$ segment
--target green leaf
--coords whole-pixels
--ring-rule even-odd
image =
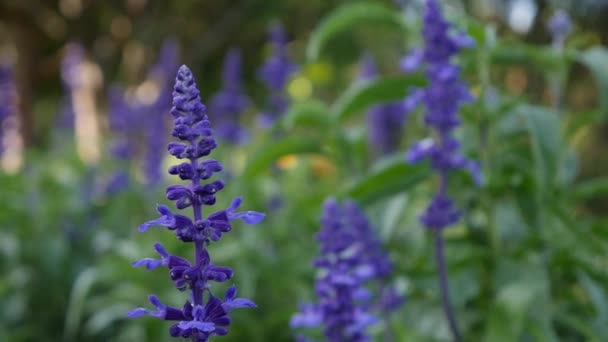
[[[525,238],[529,228],[526,223],[519,207],[513,198],[506,197],[499,200],[494,204],[494,209],[493,216],[495,229],[502,244],[506,246],[515,246],[520,244]]]
[[[491,62],[499,64],[521,64],[530,66],[542,70],[549,71],[553,71],[563,66],[567,60],[568,54],[559,53],[559,52],[549,46],[539,46],[520,44],[498,44],[491,52]]]
[[[269,168],[275,161],[284,156],[291,154],[299,154],[318,153],[322,152],[320,142],[306,137],[293,136],[270,142],[260,148],[256,154],[249,160],[243,172],[244,179],[250,179]]]
[[[111,324],[120,319],[124,318],[126,312],[133,308],[125,303],[116,303],[118,304],[111,305],[95,311],[95,312],[92,316],[87,322],[84,329],[88,334],[92,335],[96,335],[111,327]]]
[[[606,113],[608,110],[608,49],[604,47],[594,47],[578,54],[577,60],[586,66],[592,73],[596,81],[598,88],[598,95],[600,107],[602,108],[602,112]]]
[[[372,172],[352,185],[342,192],[342,196],[356,200],[363,204],[371,203],[406,191],[412,188],[427,178],[430,174],[429,168],[425,165],[408,165],[402,158],[398,158],[383,166],[379,169]]]
[[[608,195],[608,177],[602,177],[588,180],[586,180],[575,185],[574,184],[573,195],[577,200],[583,200],[595,197]]]
[[[588,342],[599,342],[603,340],[600,337],[600,335],[596,334],[592,326],[584,319],[582,319],[573,315],[565,314],[559,314],[555,316],[555,321],[556,321],[580,333],[586,337]]]
[[[526,264],[507,262],[503,261],[497,271],[498,277],[497,282],[500,286],[493,307],[489,312],[488,324],[483,341],[503,342],[518,341],[523,331],[531,310],[541,308],[548,303],[544,295],[548,288],[548,277],[547,273],[538,262],[532,261]]]
[[[518,108],[518,113],[522,116],[526,123],[526,127],[532,140],[532,147],[536,165],[536,180],[538,189],[541,193],[544,192],[555,184],[562,155],[562,151],[565,151],[560,122],[558,114],[546,108],[537,106],[523,105]]]
[[[308,127],[325,130],[330,126],[330,112],[326,105],[323,102],[315,100],[303,102],[293,104],[282,119],[281,124],[284,128],[291,129],[297,127]]]
[[[586,273],[582,271],[577,271],[577,278],[579,283],[587,293],[589,299],[592,303],[595,308],[595,312],[597,316],[597,321],[603,324],[608,323],[608,297],[605,289],[605,285],[603,288],[597,281],[592,278]]]
[[[306,52],[308,60],[314,60],[318,58],[322,50],[328,42],[338,34],[358,27],[362,25],[370,25],[383,24],[396,27],[405,32],[407,28],[406,24],[402,16],[399,12],[378,4],[369,2],[361,2],[348,4],[338,9],[324,19],[312,34],[309,40]]]
[[[84,306],[85,305],[87,296],[98,278],[97,270],[93,268],[88,268],[81,272],[76,279],[70,294],[69,303],[66,312],[64,336],[65,336],[66,340],[73,340],[77,334],[83,314]]]
[[[575,115],[568,117],[567,126],[566,137],[571,138],[583,130],[594,126],[601,123],[606,120],[608,114],[598,110],[590,110],[592,111],[579,112]]]
[[[343,121],[375,104],[401,100],[405,98],[411,87],[422,87],[426,84],[426,80],[421,74],[414,74],[410,75],[391,76],[377,79],[367,82],[361,82],[354,85],[345,92],[333,105],[331,110],[333,117],[340,121]]]

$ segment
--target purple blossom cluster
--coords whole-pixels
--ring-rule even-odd
[[[367,122],[369,130],[369,144],[376,155],[385,155],[396,151],[399,147],[401,140],[404,124],[407,118],[407,113],[403,101],[398,101],[374,106],[367,112]],[[377,75],[377,70],[376,65],[372,57],[366,56],[363,60],[361,65],[360,80],[367,81],[374,79]]]
[[[157,87],[157,93],[150,103],[136,96],[127,97],[126,91],[116,84],[109,89],[108,100],[108,119],[112,137],[110,154],[116,161],[125,166],[136,157],[136,147],[139,142],[143,142],[142,157],[142,168],[148,185],[157,185],[163,180],[162,164],[164,157],[165,136],[167,131],[166,118],[171,103],[172,75],[177,67],[178,59],[178,44],[172,40],[166,40],[162,46],[158,60],[150,69],[147,81],[154,82]],[[105,192],[109,194],[123,190],[128,186],[129,180],[128,172],[124,168],[112,175],[105,185]]]
[[[154,102],[147,106],[143,106],[140,110],[145,124],[145,132],[144,136],[146,149],[143,160],[143,172],[146,176],[146,180],[148,184],[153,185],[159,184],[163,179],[162,170],[162,164],[164,157],[162,151],[166,140],[163,138],[167,132],[166,115],[171,103],[172,76],[178,65],[179,48],[176,41],[169,39],[163,43],[157,63],[151,67],[150,78],[156,81],[159,93]]]
[[[62,107],[57,123],[60,128],[69,129],[73,129],[74,125],[75,115],[72,100],[72,93],[75,88],[79,86],[80,79],[79,74],[81,71],[80,67],[85,59],[85,50],[81,44],[74,42],[69,42],[64,49],[64,55],[60,67],[61,77],[66,95],[63,100]]]
[[[251,300],[236,297],[236,290],[234,286],[228,288],[223,299],[215,296],[211,289],[211,282],[225,282],[233,277],[233,271],[228,267],[215,265],[211,261],[207,246],[212,242],[218,241],[223,235],[231,230],[233,221],[240,220],[247,224],[257,224],[263,220],[264,214],[252,211],[236,212],[242,201],[240,197],[235,199],[229,207],[203,217],[203,206],[214,206],[218,192],[224,188],[224,183],[219,180],[203,183],[222,170],[222,166],[218,161],[211,159],[200,159],[209,155],[217,145],[203,104],[192,73],[186,66],[181,66],[177,74],[173,95],[173,106],[170,112],[174,118],[174,127],[171,135],[180,140],[168,143],[168,151],[172,156],[185,161],[170,168],[168,173],[190,182],[186,185],[170,185],[166,191],[167,199],[174,201],[178,210],[192,208],[193,217],[175,213],[163,205],[158,205],[159,218],[142,224],[138,229],[143,232],[154,226],[163,226],[174,232],[178,240],[187,243],[193,243],[195,251],[193,263],[179,256],[171,255],[159,242],[153,246],[161,259],[147,258],[133,262],[134,267],[145,267],[150,270],[165,266],[169,271],[169,275],[176,288],[181,291],[190,290],[190,297],[181,308],[164,305],[156,295],[149,295],[149,301],[156,309],[137,308],[129,312],[128,316],[133,318],[147,315],[174,322],[170,329],[170,336],[187,338],[195,342],[206,342],[212,336],[226,335],[231,321],[228,313],[237,308],[251,308],[256,306]]]
[[[15,100],[16,94],[14,74],[13,68],[7,64],[0,64],[0,153],[3,152],[4,147],[2,142],[4,137],[4,132],[7,125],[10,124],[11,119],[16,115]]]
[[[547,24],[547,28],[552,36],[552,43],[554,47],[558,49],[562,49],[564,45],[566,37],[571,33],[572,29],[572,24],[571,19],[568,13],[564,9],[559,9],[552,15]]]
[[[427,138],[415,144],[406,154],[406,160],[410,163],[416,163],[429,158],[432,167],[439,176],[439,189],[420,218],[421,222],[434,233],[435,253],[439,283],[444,311],[452,334],[455,341],[462,341],[449,296],[448,276],[444,253],[443,229],[457,222],[462,213],[448,196],[448,177],[450,172],[457,169],[464,169],[470,172],[477,184],[482,184],[482,176],[478,163],[463,156],[460,151],[460,142],[454,135],[454,131],[461,123],[458,113],[461,105],[473,99],[467,87],[460,77],[460,69],[451,59],[463,48],[470,47],[474,44],[473,40],[462,32],[456,32],[443,16],[439,2],[435,0],[427,0],[424,14],[423,35],[425,45],[423,49],[417,49],[403,59],[401,65],[402,69],[407,72],[424,66],[429,83],[426,88],[414,90],[406,101],[408,109],[423,103],[425,108],[424,123],[435,131],[435,136]]]
[[[425,213],[421,216],[421,220],[428,228],[439,230],[457,222],[461,213],[447,196],[447,184],[449,172],[455,169],[465,169],[469,171],[477,184],[482,183],[482,177],[478,163],[463,156],[460,152],[460,142],[454,136],[453,132],[461,123],[458,113],[460,105],[473,99],[467,87],[460,77],[460,68],[450,60],[463,48],[471,47],[475,42],[462,32],[453,32],[451,25],[444,19],[438,0],[428,0],[424,15],[423,35],[425,43],[424,49],[416,49],[402,60],[401,66],[404,71],[409,72],[419,68],[424,64],[429,83],[426,88],[413,91],[406,101],[408,109],[413,108],[422,103],[425,108],[424,123],[436,132],[435,137],[426,138],[412,146],[405,156],[408,163],[417,163],[425,159],[430,159],[432,168],[439,174],[440,180],[439,191],[433,198]]]
[[[292,64],[289,59],[287,51],[287,38],[282,25],[276,24],[270,28],[270,39],[272,46],[272,53],[263,66],[258,71],[258,75],[260,79],[266,86],[269,92],[267,107],[267,111],[261,115],[261,124],[264,126],[269,126],[278,118],[285,113],[289,105],[289,98],[286,93],[285,89],[290,78],[297,69],[296,65]]]
[[[377,317],[371,312],[375,309],[391,311],[397,308],[403,301],[403,297],[397,294],[392,287],[386,286],[393,269],[392,263],[388,255],[383,249],[364,213],[354,202],[348,201],[341,206],[335,199],[328,199],[324,204],[324,213],[321,219],[322,228],[316,237],[321,246],[320,255],[313,263],[321,272],[315,286],[318,302],[314,303],[302,304],[299,312],[292,317],[290,324],[292,328],[302,328],[323,327],[325,337],[332,342],[371,341],[366,329],[378,321]],[[375,297],[366,287],[373,280],[380,284],[381,295]],[[303,337],[299,337],[299,341],[309,341]]]
[[[110,88],[108,98],[108,102],[109,106],[108,115],[109,126],[113,134],[113,138],[109,153],[118,161],[122,164],[128,163],[134,155],[134,145],[132,141],[132,131],[133,127],[137,127],[137,122],[134,120],[133,109],[128,103],[122,88],[116,85]],[[126,188],[129,182],[128,172],[122,168],[113,174],[106,185],[105,193],[114,193]]]
[[[224,140],[237,144],[245,141],[247,137],[247,133],[240,123],[242,115],[250,104],[250,100],[243,89],[242,82],[242,69],[241,52],[237,49],[232,49],[227,53],[224,63],[222,77],[222,89],[212,97],[210,104],[210,108],[212,112],[217,114],[221,118],[217,128],[218,136]]]

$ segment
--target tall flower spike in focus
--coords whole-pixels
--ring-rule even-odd
[[[313,263],[321,271],[315,285],[316,293],[319,299],[317,303],[302,304],[299,312],[292,316],[290,323],[292,328],[309,328],[322,327],[328,342],[348,342],[371,341],[366,329],[378,320],[371,310],[375,308],[382,308],[376,304],[381,302],[381,296],[374,296],[365,286],[372,281],[378,281],[382,286],[392,272],[392,263],[376,238],[373,229],[361,209],[353,202],[347,202],[341,206],[333,199],[328,199],[324,204],[324,213],[321,219],[321,230],[316,237],[320,244],[321,255]],[[393,309],[403,301],[395,298]],[[307,341],[304,337],[298,335],[298,340]]]
[[[422,102],[425,108],[424,123],[436,132],[435,138],[429,137],[415,144],[407,153],[406,158],[409,163],[416,163],[426,159],[431,160],[431,167],[439,175],[439,188],[426,210],[421,216],[421,222],[434,233],[435,249],[443,305],[454,340],[461,341],[456,321],[449,298],[449,291],[447,281],[447,272],[443,252],[443,229],[457,222],[462,213],[448,196],[448,176],[451,171],[457,169],[465,169],[469,171],[477,184],[483,183],[479,165],[475,162],[464,157],[460,152],[460,142],[454,137],[453,132],[460,124],[458,113],[460,106],[472,99],[467,87],[460,77],[460,68],[450,60],[463,48],[473,46],[473,40],[461,32],[455,32],[450,24],[444,19],[438,0],[427,0],[425,8],[423,34],[425,45],[424,49],[415,50],[408,56],[403,59],[401,65],[404,71],[411,71],[424,65],[429,83],[426,88],[414,91],[407,100],[413,106]]]
[[[219,137],[235,144],[245,142],[247,133],[240,122],[242,115],[249,105],[250,101],[243,89],[241,78],[242,78],[242,70],[241,53],[239,49],[231,49],[226,56],[223,67],[222,82],[223,80],[222,88],[217,94],[212,97],[210,104],[211,111],[221,118],[217,129]]]
[[[258,71],[258,75],[260,79],[266,86],[269,92],[269,95],[266,106],[266,113],[262,113],[261,122],[262,126],[267,127],[271,125],[274,121],[286,112],[289,105],[289,98],[286,92],[286,87],[289,80],[293,74],[298,68],[290,62],[287,51],[287,38],[282,26],[278,24],[276,24],[270,28],[270,40],[272,47],[272,53],[263,66]]]
[[[402,100],[397,102],[385,103],[374,106],[367,112],[368,137],[370,146],[376,155],[385,155],[396,151],[399,147],[401,140],[403,130],[403,126],[407,116],[406,108]],[[365,56],[361,63],[360,80],[364,82],[372,80],[377,76],[377,72],[375,62],[371,56]]]
[[[169,173],[187,181],[186,185],[170,185],[166,191],[167,199],[175,202],[177,209],[181,210],[191,208],[192,217],[175,213],[162,204],[157,207],[160,218],[142,224],[138,229],[143,232],[154,226],[161,226],[173,231],[179,241],[194,244],[194,260],[191,262],[181,257],[169,254],[162,244],[157,243],[153,246],[160,258],[146,258],[134,262],[133,267],[144,267],[149,270],[164,267],[168,268],[170,277],[175,287],[181,291],[189,291],[190,295],[181,308],[164,305],[156,295],[149,295],[149,301],[156,309],[137,308],[128,313],[129,317],[134,318],[146,315],[174,322],[169,331],[171,336],[189,339],[194,342],[207,342],[211,336],[226,335],[231,321],[229,314],[233,309],[257,307],[254,303],[248,299],[236,297],[236,288],[232,286],[228,288],[222,299],[214,295],[211,282],[225,282],[233,277],[233,271],[229,267],[214,265],[207,250],[208,244],[219,240],[223,234],[231,230],[233,221],[240,220],[247,224],[257,224],[263,220],[264,214],[252,211],[236,212],[242,201],[240,197],[234,199],[229,207],[203,217],[202,206],[214,206],[217,193],[225,187],[221,180],[207,181],[216,173],[222,171],[222,165],[217,160],[201,158],[208,156],[217,145],[212,133],[209,121],[192,73],[188,67],[182,65],[178,70],[173,95],[173,106],[170,112],[174,118],[174,126],[172,135],[180,140],[168,143],[168,150],[171,155],[185,161],[170,168]]]

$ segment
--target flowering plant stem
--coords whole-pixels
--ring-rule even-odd
[[[460,342],[462,339],[460,334],[452,307],[449,292],[448,276],[444,253],[444,247],[443,234],[442,230],[433,230],[435,254],[440,288],[442,299],[442,306],[448,322],[451,333],[455,342]]]

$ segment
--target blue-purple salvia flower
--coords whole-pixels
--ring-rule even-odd
[[[322,272],[315,285],[318,303],[301,304],[299,312],[292,317],[290,324],[292,328],[313,327],[322,327],[328,342],[370,341],[366,329],[378,320],[371,312],[375,307],[385,308],[380,302],[382,298],[375,298],[365,286],[372,280],[382,283],[388,279],[393,267],[391,262],[374,233],[373,229],[362,211],[354,202],[348,202],[341,206],[333,198],[324,202],[324,213],[321,220],[322,229],[316,237],[321,246],[320,255],[313,264]],[[396,298],[392,301],[392,310],[402,302],[402,298]],[[307,340],[303,337],[298,337],[302,341]]]
[[[3,152],[3,143],[5,126],[15,114],[15,97],[16,95],[15,90],[14,75],[12,67],[7,64],[0,64],[0,153]]]
[[[401,139],[404,124],[407,114],[403,101],[394,102],[377,105],[371,108],[367,114],[368,129],[369,131],[368,136],[371,147],[377,155],[384,155],[392,153],[398,149]],[[366,56],[362,61],[360,79],[363,81],[369,81],[376,77],[377,73],[377,69],[373,60],[370,56]]]
[[[472,39],[460,32],[451,32],[452,26],[443,18],[439,4],[436,0],[429,0],[425,9],[423,34],[426,48],[414,51],[402,61],[402,68],[406,71],[411,71],[424,65],[429,82],[427,88],[414,90],[407,101],[413,106],[423,103],[425,107],[424,123],[436,131],[436,136],[427,138],[417,143],[407,153],[406,158],[409,163],[416,163],[430,158],[432,168],[440,174],[440,187],[421,219],[428,228],[441,229],[457,222],[460,216],[460,211],[456,209],[452,200],[447,197],[447,178],[450,171],[456,169],[466,169],[472,174],[476,183],[482,183],[482,177],[478,163],[464,157],[460,152],[460,143],[453,135],[453,130],[461,124],[458,112],[460,105],[472,99],[467,87],[460,77],[460,68],[451,62],[452,58],[460,49],[474,45]]]
[[[572,31],[572,24],[571,19],[567,12],[562,9],[558,9],[552,16],[549,20],[547,27],[552,36],[552,42],[554,47],[558,49],[562,49],[566,38]]]
[[[121,169],[113,174],[107,182],[105,192],[108,193],[114,193],[124,189],[128,186],[129,178],[128,173],[124,168],[134,155],[132,137],[132,132],[133,128],[138,126],[136,112],[129,105],[125,97],[124,91],[119,86],[115,85],[110,88],[108,98],[108,119],[112,137],[112,143],[110,147],[110,154],[121,164]]]
[[[277,24],[270,28],[270,39],[272,46],[272,53],[263,66],[258,71],[258,75],[260,79],[266,86],[269,92],[266,112],[262,114],[261,120],[262,126],[269,126],[278,118],[285,113],[289,105],[289,98],[286,92],[286,87],[288,82],[293,74],[298,68],[290,62],[287,51],[287,38],[282,26]]]
[[[148,184],[153,185],[159,184],[163,180],[162,169],[162,164],[164,157],[162,152],[165,141],[164,137],[167,131],[166,119],[166,115],[171,102],[172,75],[175,69],[178,65],[178,59],[179,49],[176,41],[168,39],[162,45],[158,60],[156,64],[152,66],[149,77],[154,80],[158,87],[158,94],[154,102],[149,105],[140,108],[145,125],[145,130],[144,135],[146,147],[143,160],[144,173]]]
[[[210,102],[210,109],[219,119],[217,126],[217,133],[219,137],[225,140],[236,144],[244,142],[247,136],[246,130],[242,127],[241,120],[242,115],[249,105],[250,101],[243,88],[242,83],[242,71],[241,52],[237,49],[232,49],[227,53],[224,63],[222,77],[222,89],[216,94],[212,98]]]
[[[455,341],[462,341],[449,296],[448,276],[444,253],[443,229],[457,222],[461,216],[461,212],[447,194],[448,176],[451,171],[457,169],[465,169],[469,171],[478,185],[483,181],[478,163],[464,157],[460,151],[460,143],[454,136],[453,131],[461,124],[458,112],[462,104],[470,101],[472,97],[460,76],[460,68],[450,60],[463,48],[470,47],[474,43],[471,38],[460,32],[454,32],[452,26],[444,19],[438,0],[427,0],[425,8],[423,34],[425,45],[424,49],[415,50],[408,56],[402,60],[401,66],[404,71],[409,72],[424,65],[429,83],[426,88],[414,91],[407,100],[410,106],[415,106],[422,102],[425,108],[424,123],[434,130],[436,134],[417,143],[407,153],[406,158],[409,163],[416,163],[429,158],[432,167],[439,176],[439,189],[432,199],[430,204],[420,218],[422,223],[433,232],[438,275],[443,307],[449,327]]]
[[[180,140],[169,143],[168,150],[171,155],[185,161],[170,168],[169,173],[190,182],[186,185],[173,185],[168,187],[166,193],[168,199],[176,202],[177,209],[192,208],[193,213],[192,217],[175,213],[166,206],[158,205],[159,218],[142,224],[139,229],[143,232],[154,226],[161,226],[173,231],[178,239],[187,243],[192,242],[195,249],[193,262],[178,256],[172,255],[158,242],[153,246],[160,258],[146,258],[132,263],[136,267],[144,267],[149,270],[164,267],[169,268],[169,275],[176,288],[182,291],[190,291],[190,298],[179,308],[166,305],[155,295],[150,295],[149,300],[155,309],[136,308],[127,315],[132,318],[147,315],[174,322],[170,329],[170,336],[186,338],[196,342],[206,342],[212,336],[226,335],[231,322],[229,314],[233,309],[256,307],[254,303],[248,299],[236,297],[236,287],[227,288],[223,299],[214,295],[211,289],[211,282],[225,282],[233,277],[233,272],[229,267],[213,265],[206,247],[213,241],[218,241],[223,234],[231,230],[233,221],[240,220],[247,224],[256,224],[262,221],[265,215],[254,211],[236,212],[241,203],[241,198],[236,198],[228,208],[203,216],[202,207],[215,205],[216,194],[224,188],[224,183],[218,180],[204,183],[216,173],[222,170],[222,166],[217,160],[201,158],[208,156],[217,145],[213,137],[209,121],[192,73],[186,66],[181,66],[177,74],[173,95],[173,107],[170,111],[174,118],[174,126],[172,135]]]
[[[58,127],[65,129],[73,129],[74,125],[75,115],[71,95],[74,89],[79,86],[78,82],[82,78],[78,76],[81,71],[81,66],[85,58],[85,50],[79,43],[71,42],[66,44],[60,70],[62,80],[64,87],[65,96],[62,102],[62,107],[57,123]]]
[[[13,109],[10,105],[12,102],[13,80],[14,82],[13,70],[11,67],[5,64],[0,64],[0,128],[1,128],[4,120],[12,115]],[[0,135],[2,134],[2,130],[0,130]]]

